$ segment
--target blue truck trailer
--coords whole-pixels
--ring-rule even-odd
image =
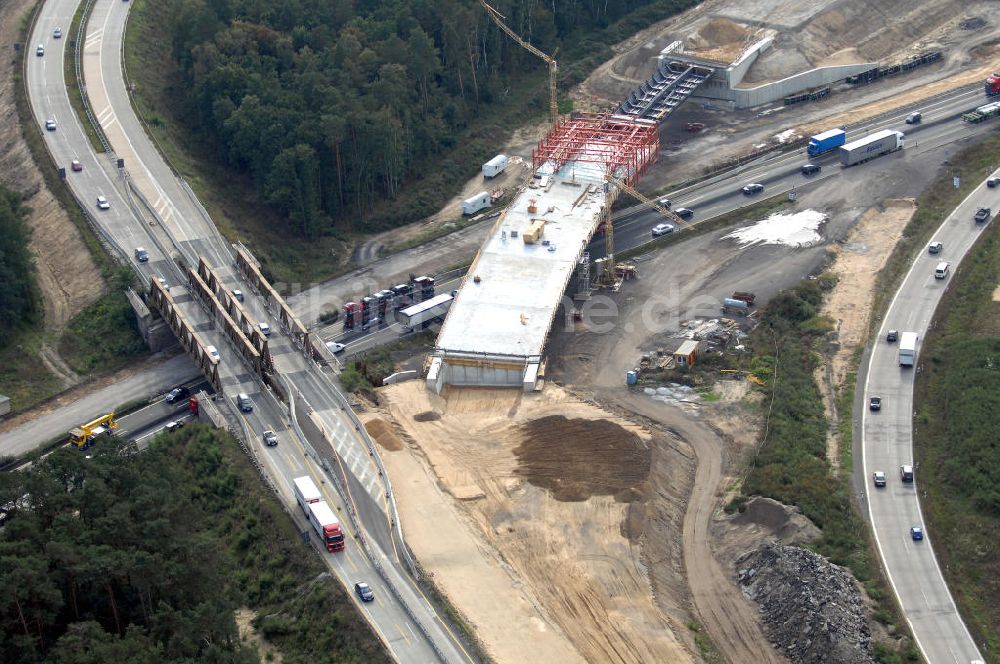
[[[807,147],[807,152],[809,156],[817,156],[835,149],[845,144],[846,140],[846,130],[837,128],[829,130],[816,135],[812,136]]]

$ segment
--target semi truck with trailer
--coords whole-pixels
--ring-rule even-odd
[[[839,128],[826,131],[811,137],[807,147],[807,154],[810,156],[818,156],[842,146],[846,143],[846,130]]]
[[[435,319],[444,316],[450,308],[454,299],[452,295],[447,293],[442,293],[427,300],[403,309],[399,312],[398,319],[403,327],[408,330],[418,327],[426,327]]]
[[[891,130],[883,130],[840,146],[840,161],[844,167],[856,165],[903,148],[905,136],[902,132]]]
[[[326,501],[308,503],[309,508],[308,515],[310,523],[328,552],[344,551],[345,545],[345,538],[338,519]]]
[[[900,367],[912,367],[915,363],[917,340],[917,334],[913,332],[903,332],[901,335],[898,350],[898,362]]]
[[[293,484],[296,501],[305,514],[308,515],[309,511],[308,505],[322,501],[322,496],[312,479],[307,476],[293,478]]]

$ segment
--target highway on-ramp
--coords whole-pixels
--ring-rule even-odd
[[[900,465],[912,465],[913,407],[914,377],[920,366],[919,349],[915,368],[901,367],[898,362],[898,344],[886,341],[886,331],[915,332],[922,340],[938,304],[962,258],[974,243],[983,226],[972,219],[979,205],[1000,209],[1000,189],[989,189],[981,183],[941,225],[933,239],[944,244],[941,254],[931,255],[925,250],[914,262],[889,307],[865,368],[867,378],[864,387],[861,427],[864,477],[869,515],[885,570],[909,623],[918,646],[927,661],[933,664],[966,664],[982,657],[956,608],[933,551],[933,537],[926,536],[921,542],[913,540],[909,529],[914,526],[924,527],[918,496],[921,480],[920,469],[916,467],[914,483],[901,482]],[[935,266],[941,261],[950,261],[952,274],[944,279],[934,278]],[[883,488],[875,487],[870,475],[877,470],[886,473],[887,483]],[[868,403],[871,396],[882,397],[881,411],[869,411]]]

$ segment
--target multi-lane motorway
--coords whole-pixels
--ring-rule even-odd
[[[62,67],[67,37],[53,38],[56,26],[67,30],[79,0],[47,0],[40,14],[29,42],[46,46],[45,56],[28,56],[27,83],[31,105],[41,127],[49,117],[57,121],[56,131],[42,131],[55,163],[64,167],[71,190],[118,250],[144,277],[163,276],[174,285],[173,294],[206,337],[221,350],[224,392],[248,391],[258,406],[242,423],[251,433],[251,443],[280,490],[291,503],[290,478],[311,473],[343,515],[346,507],[291,426],[286,411],[259,386],[184,287],[174,257],[191,264],[204,255],[230,286],[249,291],[232,269],[232,252],[192,193],[161,158],[133,112],[122,77],[121,44],[130,3],[96,0],[86,30],[83,66],[91,106],[115,154],[126,162],[122,172],[108,155],[94,154],[68,101]],[[469,657],[403,573],[389,531],[384,492],[360,438],[349,433],[355,424],[344,418],[343,405],[329,382],[280,331],[263,301],[248,292],[246,304],[251,314],[277,331],[270,344],[279,370],[329,430],[344,429],[350,434],[337,439],[339,457],[347,467],[348,487],[363,529],[353,535],[371,534],[372,558],[365,556],[359,545],[326,559],[347,587],[361,576],[375,588],[378,600],[364,609],[395,658],[404,661],[467,661]],[[898,561],[888,540],[907,537],[906,526],[895,536],[899,520],[913,519],[906,510],[917,507],[915,497],[891,488],[869,500],[878,540],[895,586],[923,650],[936,662],[946,652],[963,656],[975,652],[942,582],[914,584],[912,598],[899,580],[912,565],[936,565],[928,542],[914,554],[910,542],[903,542]],[[787,191],[840,174],[834,156],[821,159],[822,173],[805,179],[798,170],[806,160],[800,153],[774,156],[668,195],[675,205],[694,209],[696,223],[753,202],[738,192],[745,182],[762,182],[770,193]],[[922,105],[924,124],[907,128],[907,150],[924,150],[983,130],[960,123],[958,114],[982,102],[979,87],[945,94]],[[659,221],[655,213],[636,208],[620,214],[615,227],[619,250],[648,242],[650,227]],[[850,140],[882,127],[903,128],[904,111],[849,129]],[[955,238],[945,239],[947,256],[957,257],[975,233],[955,229]],[[900,398],[897,418],[908,418],[904,400],[886,384],[884,421],[893,416],[895,399]],[[258,435],[265,427],[280,432],[277,448],[263,448]],[[376,567],[388,568],[401,596],[394,596],[381,582]],[[894,360],[875,349],[869,381],[882,374],[880,363]],[[391,330],[353,344],[355,350],[375,344],[395,333]],[[136,263],[131,252],[139,245],[150,251],[149,263]],[[923,319],[902,319],[894,327],[918,330]],[[906,452],[898,451],[897,457],[873,460],[892,468]],[[111,209],[96,210],[97,195],[107,196]],[[868,460],[868,437],[872,418],[865,418],[865,464]],[[898,521],[885,520],[875,505],[883,505]],[[592,257],[603,255],[602,240],[590,246]],[[68,167],[73,158],[82,162],[83,170],[75,173]],[[924,285],[933,297],[940,284]],[[913,302],[905,315],[916,315],[919,309]],[[451,284],[441,283],[438,290],[451,289]],[[914,277],[912,272],[898,299]],[[125,188],[126,172],[132,188]]]
[[[256,404],[254,410],[237,420],[273,483],[292,505],[291,478],[310,473],[344,517],[350,508],[358,517],[358,528],[348,523],[349,543],[345,553],[323,556],[346,588],[363,579],[375,589],[377,600],[363,609],[395,658],[401,661],[470,661],[461,645],[405,573],[390,528],[386,486],[368,450],[370,443],[344,409],[344,403],[327,376],[301,354],[264,304],[234,272],[232,251],[184,182],[172,173],[144,132],[131,107],[122,77],[121,44],[130,3],[96,0],[84,32],[82,65],[88,99],[113,153],[95,155],[69,102],[63,75],[63,62],[71,35],[56,39],[52,33],[57,26],[67,32],[79,0],[50,0],[41,8],[29,43],[45,45],[45,56],[33,56],[25,63],[30,104],[41,127],[48,118],[56,119],[56,131],[43,131],[55,164],[66,167],[67,182],[83,208],[88,210],[108,244],[146,280],[160,275],[171,284],[171,295],[208,343],[216,346],[221,354],[220,373],[225,400],[246,391]],[[247,295],[244,305],[257,320],[268,322],[274,331],[269,344],[281,376],[332,437],[347,477],[350,505],[332,490],[327,471],[315,464],[316,455],[295,433],[285,408],[260,386],[204,310],[193,299],[177,260],[193,265],[203,255],[229,288],[241,288]],[[279,446],[267,449],[260,442],[260,432],[271,428],[279,433]],[[139,264],[133,253],[140,246],[149,250],[149,262]],[[110,209],[96,209],[97,195],[106,196]],[[83,164],[80,172],[68,168],[74,158]],[[124,169],[117,168],[116,158],[124,159]],[[329,449],[318,454],[330,459]]]
[[[898,365],[898,344],[886,341],[888,329],[916,333],[922,338],[959,263],[981,232],[983,225],[972,220],[978,206],[1000,209],[1000,191],[980,184],[941,225],[933,239],[944,244],[941,254],[933,255],[926,251],[915,261],[891,303],[868,359],[863,402],[855,404],[862,411],[861,428],[866,500],[878,547],[888,576],[908,620],[919,647],[928,662],[966,664],[981,657],[976,646],[956,609],[933,552],[933,540],[914,541],[909,530],[914,526],[923,527],[918,495],[921,483],[920,468],[916,469],[914,483],[903,483],[900,477],[900,466],[913,463],[912,437],[914,377],[920,366],[919,347],[916,369]],[[950,261],[952,274],[942,280],[934,277],[935,266],[941,261]],[[871,474],[877,471],[886,473],[887,483],[882,489],[873,485]],[[871,396],[882,397],[880,411],[869,411],[867,404]]]

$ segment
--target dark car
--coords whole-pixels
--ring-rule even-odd
[[[183,386],[175,388],[168,393],[165,398],[166,403],[177,403],[182,399],[190,395],[190,388]]]
[[[988,188],[996,188],[1000,183],[1000,177],[990,177],[986,183]]]
[[[974,217],[976,222],[984,222],[988,220],[991,216],[991,209],[986,207],[980,207],[977,211]]]
[[[273,447],[278,445],[278,439],[274,431],[267,430],[262,433],[262,438],[265,445],[269,447]]]
[[[674,214],[684,220],[688,220],[692,218],[694,213],[692,209],[681,207],[674,210]]]
[[[821,171],[821,165],[809,163],[802,166],[800,170],[802,174],[808,176],[817,173]]]
[[[757,183],[752,183],[747,185],[742,188],[742,194],[749,196],[754,195],[760,193],[764,191],[764,185]]]
[[[164,428],[169,434],[176,431],[184,426],[184,422],[180,420],[172,421],[167,423]]]
[[[881,404],[882,402],[881,397],[875,396],[870,398],[870,410],[875,411],[879,411],[881,408]]]
[[[930,254],[938,254],[942,251],[943,247],[943,243],[939,242],[933,242],[928,245],[928,250]]]
[[[924,539],[924,535],[921,526],[913,526],[910,530],[911,538],[915,541],[920,541]]]
[[[889,330],[886,336],[886,342],[891,343],[896,342],[898,338],[898,334],[897,330]]]
[[[362,601],[367,602],[373,601],[375,597],[373,592],[367,583],[361,582],[355,583],[355,591],[356,593]]]

